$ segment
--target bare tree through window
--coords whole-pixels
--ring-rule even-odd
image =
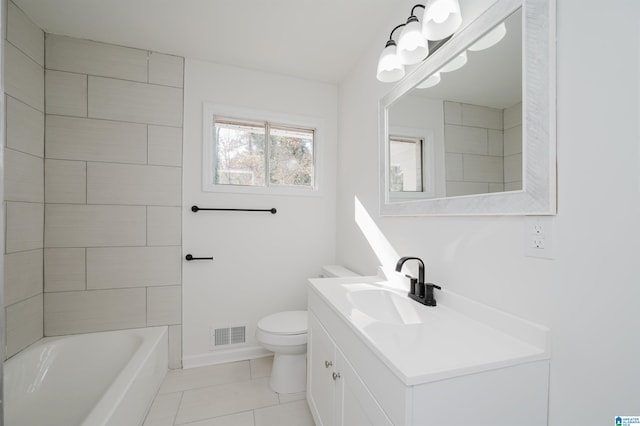
[[[255,122],[221,118],[216,118],[214,122],[215,133],[215,183],[221,185],[270,186],[289,186],[313,188],[314,184],[314,130],[277,125],[272,125],[266,122]]]

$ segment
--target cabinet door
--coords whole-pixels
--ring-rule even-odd
[[[335,378],[336,384],[336,413],[338,417],[337,424],[343,426],[351,426],[355,425],[362,426],[392,426],[393,424],[386,415],[375,399],[368,390],[349,362],[346,359],[340,350],[336,348],[336,374]]]
[[[335,384],[332,376],[335,366],[335,345],[333,341],[314,315],[309,311],[308,350],[308,401],[317,426],[334,426],[334,418]]]

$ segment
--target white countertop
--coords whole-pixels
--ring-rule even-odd
[[[392,288],[384,279],[376,276],[363,277],[309,279],[309,288],[328,304],[405,385],[415,385],[549,358],[548,330],[541,326],[443,290],[434,292],[439,306],[433,307],[425,306],[408,298],[406,292]]]

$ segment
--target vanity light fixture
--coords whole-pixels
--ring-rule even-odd
[[[441,73],[454,71],[460,68],[466,64],[467,60],[467,55],[465,50],[448,63],[439,69],[438,71],[431,75],[415,87],[419,89],[424,89],[428,88],[433,87],[440,83],[441,79]]]
[[[397,45],[393,38],[393,33],[399,28],[405,26],[405,23],[397,26],[391,31],[389,39],[378,61],[377,74],[377,79],[382,82],[394,82],[403,78],[405,74],[404,64],[400,60],[397,54]]]
[[[465,50],[445,65],[440,68],[439,72],[449,72],[454,71],[460,68],[466,64],[467,60],[467,55]]]
[[[408,65],[418,63],[425,59],[429,54],[428,41],[422,34],[422,27],[418,19],[414,14],[414,10],[418,7],[425,7],[419,4],[412,7],[411,14],[402,30],[398,40],[397,54],[401,62]]]
[[[460,7],[458,0],[429,0],[426,4],[422,22],[422,31],[424,36],[430,40],[441,40],[453,34],[460,26],[462,22]]]
[[[424,89],[436,86],[441,80],[440,71],[431,75],[415,87],[419,89]]]
[[[471,51],[478,51],[486,49],[496,44],[503,39],[507,32],[506,27],[504,21],[490,31],[467,49]]]
[[[427,0],[426,6],[420,4],[414,5],[406,22],[395,27],[391,32],[389,38],[379,58],[377,69],[377,79],[382,82],[395,82],[403,78],[405,74],[405,65],[417,64],[427,58],[429,54],[429,41],[440,41],[440,45],[460,27],[462,21],[460,11],[460,6],[458,0]],[[451,71],[460,67],[466,63],[466,55],[445,66],[445,71]],[[422,22],[414,14],[414,10],[419,7],[425,9]],[[403,28],[397,42],[393,39],[394,32],[400,28]],[[437,49],[439,45],[433,48]]]

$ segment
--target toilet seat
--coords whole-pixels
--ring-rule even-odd
[[[258,321],[257,326],[258,330],[267,333],[284,336],[291,336],[305,334],[307,333],[308,325],[308,318],[307,311],[286,311],[273,314],[265,317]]]

